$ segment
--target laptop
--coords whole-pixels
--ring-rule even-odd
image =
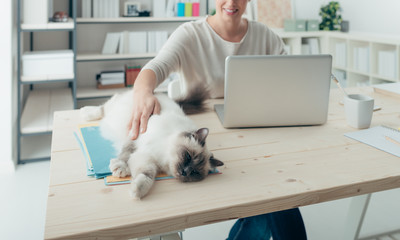
[[[224,104],[216,104],[214,108],[222,124],[226,128],[255,127],[294,126],[319,125],[323,124],[327,121],[332,61],[332,55],[319,55],[252,55],[230,56],[225,59],[225,93]]]

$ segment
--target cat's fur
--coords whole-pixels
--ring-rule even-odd
[[[141,198],[147,194],[154,182],[157,173],[162,172],[169,174],[184,182],[199,181],[205,178],[210,170],[218,166],[223,166],[222,162],[214,158],[212,153],[208,150],[205,141],[208,134],[208,128],[198,129],[192,121],[185,114],[179,105],[164,94],[155,94],[161,106],[161,111],[159,115],[153,115],[149,118],[147,131],[139,136],[136,140],[132,141],[128,135],[128,124],[132,115],[133,105],[133,91],[128,91],[122,94],[118,94],[114,96],[102,106],[94,107],[85,107],[81,109],[81,115],[87,120],[96,120],[101,119],[100,126],[102,135],[113,142],[118,155],[117,159],[111,159],[109,167],[115,177],[132,176],[131,187],[131,193],[134,198]],[[193,98],[177,101],[182,105],[189,104],[193,105],[199,104],[197,109],[201,109],[204,94],[194,95],[199,99],[193,101]]]

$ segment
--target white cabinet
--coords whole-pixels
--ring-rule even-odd
[[[357,33],[353,32],[347,33],[318,31],[320,32],[285,32],[282,30],[275,30],[277,34],[281,36],[290,51],[289,54],[302,54],[302,45],[308,37],[318,39],[321,53],[331,54],[333,58],[332,72],[337,76],[344,86],[352,87],[383,83],[396,82],[400,81],[400,65],[399,61],[400,55],[400,36],[372,34],[366,33]]]
[[[70,110],[76,108],[75,92],[76,86],[75,75],[75,63],[76,51],[73,39],[75,38],[75,24],[76,12],[74,11],[76,4],[76,0],[64,0],[63,2],[65,7],[71,6],[69,13],[71,17],[67,22],[48,22],[47,15],[47,9],[35,9],[41,6],[47,7],[47,0],[33,1],[27,1],[18,0],[17,15],[17,37],[18,41],[17,46],[17,68],[18,88],[17,105],[18,109],[17,138],[17,159],[18,163],[22,163],[42,160],[46,160],[50,158],[50,149],[53,113],[60,110]],[[51,43],[60,40],[52,34],[60,32],[64,34],[63,40],[67,38],[67,46],[63,49],[54,49],[52,44],[50,47],[45,45],[42,49],[36,49],[36,45],[44,35]],[[45,15],[44,20],[43,17],[36,18],[38,14]]]

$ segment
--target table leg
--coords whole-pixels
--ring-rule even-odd
[[[371,196],[371,194],[364,194],[366,195],[357,196],[352,198],[349,209],[345,227],[343,240],[356,240],[360,237],[359,236],[364,219],[369,203]]]

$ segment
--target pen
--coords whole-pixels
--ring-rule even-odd
[[[336,77],[333,73],[331,73],[331,77],[332,79],[343,92],[345,96],[349,96],[348,95],[344,89],[340,84],[340,83]]]
[[[400,146],[400,142],[398,142],[398,141],[387,136],[385,136],[385,139],[399,146]]]

